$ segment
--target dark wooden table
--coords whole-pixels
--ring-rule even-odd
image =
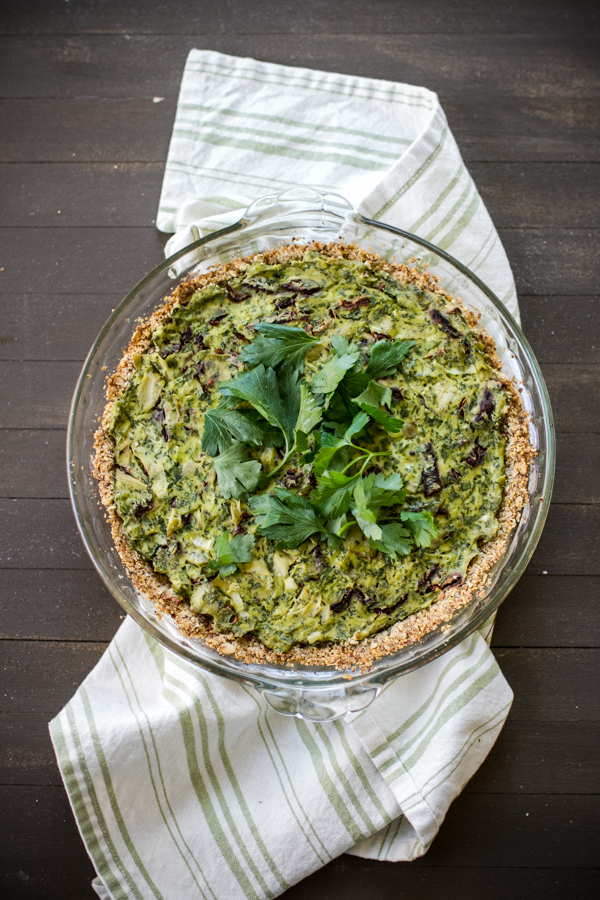
[[[165,237],[155,230],[154,221],[183,63],[190,47],[207,48],[264,60],[421,84],[438,92],[466,162],[500,232],[517,278],[524,328],[541,362],[555,409],[558,449],[557,482],[546,530],[527,573],[500,612],[494,639],[496,655],[516,695],[512,712],[492,754],[453,806],[429,854],[412,864],[383,864],[343,856],[287,893],[290,898],[481,898],[592,898],[598,888],[600,800],[600,628],[599,327],[600,123],[599,6],[593,3],[546,0],[509,5],[501,0],[303,0],[220,0],[87,0],[3,0],[0,11],[0,490],[1,704],[0,791],[1,896],[5,898],[92,898],[93,870],[77,832],[47,736],[47,722],[62,707],[104,650],[123,617],[91,567],[75,527],[67,495],[63,447],[69,402],[84,356],[112,307],[161,258]]]

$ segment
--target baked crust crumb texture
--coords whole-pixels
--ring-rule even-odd
[[[529,499],[528,486],[530,466],[535,454],[529,439],[528,417],[523,407],[517,386],[502,372],[493,339],[485,332],[477,329],[478,317],[444,292],[435,278],[415,268],[385,260],[353,245],[314,243],[308,245],[296,244],[285,245],[255,256],[235,260],[182,282],[150,317],[138,325],[115,372],[107,380],[107,407],[95,436],[94,474],[98,482],[100,499],[106,510],[116,549],[137,591],[154,604],[157,618],[168,615],[183,635],[197,640],[218,653],[248,663],[368,670],[378,658],[396,653],[439,629],[447,630],[455,616],[484,591],[494,566],[506,553],[513,532]],[[114,485],[115,468],[114,443],[109,431],[113,403],[123,394],[134,371],[134,358],[150,349],[153,331],[169,319],[175,304],[185,305],[196,291],[209,285],[225,285],[232,277],[239,277],[257,259],[271,265],[301,259],[311,249],[327,256],[368,262],[400,280],[438,294],[449,304],[461,306],[463,316],[485,347],[487,358],[507,392],[509,404],[504,426],[506,479],[502,502],[498,514],[499,529],[495,538],[485,544],[470,565],[464,583],[441,590],[436,601],[375,635],[361,639],[351,638],[342,643],[322,643],[318,645],[295,645],[283,653],[271,650],[250,634],[240,637],[230,633],[213,631],[210,617],[195,614],[187,601],[175,594],[164,576],[159,575],[127,542],[115,504]]]

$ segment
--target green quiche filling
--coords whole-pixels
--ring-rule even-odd
[[[211,621],[213,630],[240,636],[251,633],[268,648],[281,652],[297,644],[338,643],[371,635],[433,603],[447,586],[460,584],[482,545],[496,536],[505,479],[505,440],[503,428],[510,401],[478,335],[443,295],[400,280],[368,261],[331,257],[310,249],[300,259],[271,265],[259,260],[224,285],[208,285],[174,306],[167,320],[153,331],[151,348],[135,357],[133,374],[111,410],[109,431],[114,443],[114,500],[126,540],[195,612]]]

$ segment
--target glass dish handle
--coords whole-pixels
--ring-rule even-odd
[[[263,696],[272,709],[282,714],[313,721],[324,722],[334,720],[349,713],[357,712],[367,708],[380,693],[382,685],[372,682],[364,686],[358,685],[329,690],[320,689],[316,690],[306,689],[284,688],[262,691]]]

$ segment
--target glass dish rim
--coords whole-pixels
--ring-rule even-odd
[[[479,628],[493,615],[520,578],[535,551],[549,511],[555,468],[555,433],[552,409],[545,380],[534,352],[516,320],[492,290],[472,271],[449,253],[423,238],[396,226],[370,219],[357,212],[345,199],[340,197],[344,202],[343,210],[346,217],[351,213],[354,220],[364,226],[383,230],[406,239],[445,260],[481,290],[514,332],[533,372],[539,390],[547,440],[543,487],[543,507],[539,511],[533,528],[502,588],[489,602],[436,646],[426,651],[421,659],[401,659],[402,650],[381,659],[391,661],[386,671],[371,668],[366,671],[335,670],[330,667],[297,667],[286,669],[238,662],[226,657],[198,659],[190,649],[163,632],[122,594],[115,583],[106,577],[96,559],[94,549],[87,535],[78,506],[71,474],[76,413],[90,367],[103,341],[121,315],[143,289],[177,262],[202,246],[242,230],[252,223],[246,210],[238,221],[192,242],[165,259],[146,274],[127,294],[111,313],[95,340],[84,362],[71,402],[67,433],[67,470],[70,499],[79,532],[87,552],[104,584],[123,609],[148,633],[177,655],[185,658],[194,665],[241,683],[259,685],[263,689],[302,688],[314,692],[324,692],[341,687],[380,684],[432,661],[455,646]],[[330,215],[342,216],[339,208],[335,211],[328,209]],[[318,681],[318,673],[329,676],[326,681]],[[318,208],[314,205],[304,212],[314,212]],[[326,195],[319,191],[320,196],[323,201]],[[327,197],[337,197],[328,192]]]

